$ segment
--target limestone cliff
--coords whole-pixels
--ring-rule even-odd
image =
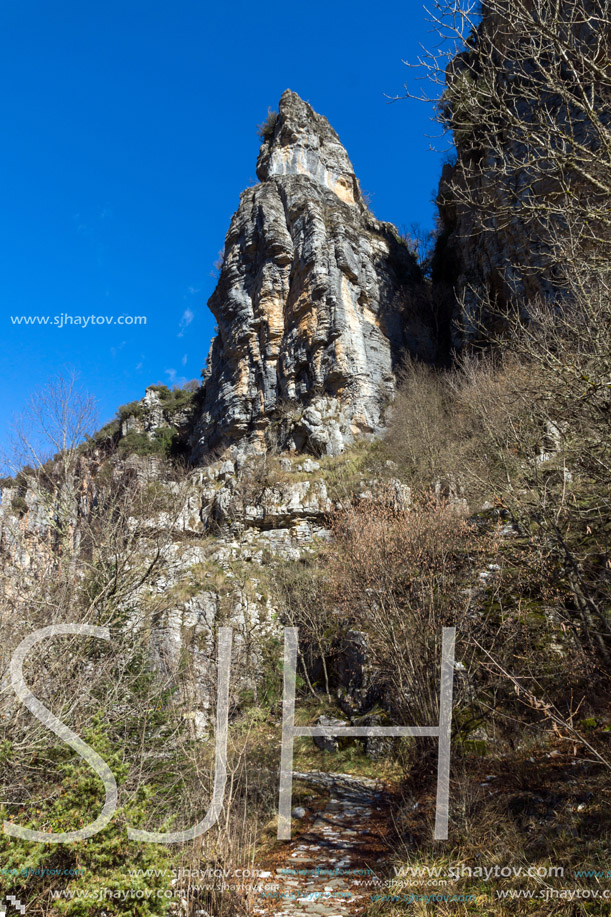
[[[192,455],[196,462],[212,449],[239,443],[240,447],[264,451],[272,442],[285,448],[337,455],[356,434],[379,431],[395,385],[394,371],[406,350],[428,359],[434,357],[432,317],[417,264],[392,225],[375,220],[365,203],[347,153],[329,123],[296,94],[287,90],[281,98],[277,118],[270,123],[256,163],[260,184],[244,191],[226,238],[222,271],[209,305],[219,324],[207,364],[201,410],[192,437]]]

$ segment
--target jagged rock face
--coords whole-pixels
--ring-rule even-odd
[[[199,460],[212,448],[239,443],[241,448],[264,450],[273,439],[282,447],[336,455],[358,433],[370,433],[382,427],[385,407],[394,394],[394,371],[406,348],[425,357],[433,357],[431,316],[423,302],[423,290],[417,265],[391,225],[378,222],[368,211],[347,154],[329,123],[289,90],[282,97],[275,126],[261,146],[257,168],[260,184],[245,191],[227,234],[221,278],[208,304],[219,323],[206,370],[204,403],[192,439],[194,460]]]

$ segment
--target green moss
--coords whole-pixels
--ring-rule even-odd
[[[467,739],[462,742],[464,750],[480,757],[486,757],[489,753],[489,748],[488,743],[484,740]]]

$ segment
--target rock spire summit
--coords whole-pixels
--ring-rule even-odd
[[[337,195],[343,202],[364,207],[360,187],[347,153],[327,119],[317,113],[293,91],[287,89],[280,99],[278,113],[269,134],[262,143],[257,164],[257,176],[262,182],[281,175],[304,175],[322,184]]]

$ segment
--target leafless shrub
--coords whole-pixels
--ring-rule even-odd
[[[334,545],[329,554],[326,576],[339,617],[368,634],[373,662],[390,707],[400,723],[424,725],[438,720],[439,669],[441,632],[444,625],[467,625],[468,599],[459,595],[458,589],[466,570],[469,551],[474,548],[471,530],[460,509],[445,501],[431,499],[405,512],[393,509],[391,505],[371,504],[367,501],[339,512],[333,521]],[[466,632],[462,629],[460,639],[465,640]]]

